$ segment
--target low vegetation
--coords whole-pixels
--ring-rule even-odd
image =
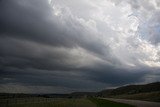
[[[26,100],[24,99],[22,100],[23,99],[16,100],[16,103],[14,100],[10,100],[7,104],[3,104],[3,106],[1,103],[1,107],[96,107],[96,105],[92,102],[89,100],[84,98],[74,99],[61,98],[51,99],[45,99],[41,98],[43,99],[34,99],[34,101],[30,100],[30,99],[26,99],[27,100],[28,100],[27,102],[23,100]],[[29,100],[31,101],[29,103]]]
[[[157,82],[148,84],[140,85],[130,85],[124,86],[114,89],[102,90],[104,91],[98,92],[97,96],[100,97],[107,97],[116,98],[127,99],[142,100],[149,101],[160,102],[160,82]]]
[[[76,92],[69,94],[23,94],[13,93],[15,94],[9,93],[0,93],[0,107],[133,107],[131,106],[126,104],[111,102],[113,101],[109,101],[102,99],[97,99],[100,98],[106,97],[117,98],[127,99],[142,100],[151,101],[160,102],[160,82],[156,82],[154,83],[147,84],[141,85],[130,85],[121,87],[114,89],[110,89],[104,90],[100,92]]]
[[[144,93],[134,94],[126,95],[122,95],[112,96],[112,98],[116,98],[125,99],[140,100],[148,101],[159,102],[160,102],[160,91],[156,92],[154,92]]]
[[[100,92],[98,92],[98,96],[105,97],[111,96],[122,95],[129,95],[143,93],[148,93],[160,91],[160,82],[156,82],[154,83],[147,84],[141,85],[130,85],[119,87],[115,89],[112,89],[104,90]]]
[[[133,106],[126,104],[114,102],[102,99],[96,98],[52,98],[48,99],[40,98],[34,98],[34,100],[32,99],[24,98],[26,99],[19,98],[21,99],[11,99],[4,103],[1,102],[0,107],[133,107]]]
[[[97,105],[97,107],[134,107],[134,106],[126,104],[120,103],[115,102],[104,99],[94,98],[90,98],[91,101]]]

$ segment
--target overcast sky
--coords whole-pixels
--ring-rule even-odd
[[[145,83],[160,81],[160,0],[0,0],[0,92],[41,93],[67,93],[75,91],[98,91],[123,85]]]

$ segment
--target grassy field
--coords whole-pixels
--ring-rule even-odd
[[[59,98],[53,99],[45,99],[41,98],[37,99],[35,97],[33,101],[33,98],[31,101],[31,99],[27,99],[27,102],[26,99],[21,99],[15,100],[16,102],[10,100],[6,106],[6,104],[4,105],[0,105],[0,107],[134,107],[129,105],[126,104],[118,103],[110,101],[104,100],[105,99],[91,98],[75,98],[75,99],[73,98],[69,99],[65,98],[65,99],[60,98],[58,99]],[[30,100],[30,102],[28,101]]]
[[[12,98],[6,106],[6,104],[2,106],[2,104],[0,107],[96,107],[96,105],[88,99],[81,98],[77,99],[66,99],[68,98],[64,99],[60,98],[52,99],[42,99],[44,98],[38,99],[38,100],[34,98],[34,100],[32,99],[31,101],[31,99],[27,99],[27,102],[26,99],[19,99],[15,101],[17,102],[13,101],[12,100],[11,102]],[[30,102],[28,101],[30,100]]]
[[[134,107],[134,106],[126,104],[120,103],[115,102],[106,100],[105,99],[91,98],[90,99],[91,101],[97,105],[97,107]]]
[[[138,100],[151,101],[156,102],[160,102],[160,90],[159,92],[155,92],[145,93],[133,94],[127,95],[123,95],[111,96],[114,98],[118,98],[127,99]]]

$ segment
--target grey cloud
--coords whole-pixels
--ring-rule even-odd
[[[43,89],[38,91],[40,92],[48,90],[48,92],[60,92],[88,90],[96,90],[108,87],[124,85],[125,84],[141,82],[147,81],[146,76],[157,75],[152,72],[153,70],[144,66],[138,66],[140,65],[138,61],[139,55],[132,52],[129,54],[124,50],[113,53],[114,46],[120,45],[121,39],[124,39],[121,35],[113,30],[102,20],[92,19],[90,13],[96,10],[96,6],[90,4],[91,1],[74,1],[70,0],[67,2],[64,0],[54,0],[52,5],[60,5],[62,13],[58,16],[55,15],[56,10],[49,4],[48,0],[1,0],[0,3],[0,77],[2,81],[0,81],[0,93],[11,87],[22,92],[35,92],[36,87],[40,87]],[[138,68],[128,66],[122,63],[130,59]],[[94,30],[88,27],[89,19],[94,20],[96,25]],[[157,31],[151,41],[158,43],[159,42],[158,33],[159,29],[156,29]],[[158,22],[159,18],[155,14],[149,23]],[[134,8],[138,9],[139,4],[135,3],[131,3]],[[138,42],[135,47],[135,48],[142,44]],[[115,39],[116,42],[112,42],[110,38]],[[135,42],[128,43],[132,46]],[[154,77],[152,81],[159,79],[155,78]],[[151,6],[146,5],[148,9]],[[141,32],[146,31],[144,28]],[[155,30],[155,26],[153,26],[153,30]],[[157,72],[159,72],[159,68],[157,68]],[[12,92],[12,90],[8,90],[8,92]],[[134,37],[133,40],[129,39],[134,42]],[[30,86],[33,89],[29,89]]]
[[[61,41],[63,34],[63,33],[59,31],[60,30],[56,28],[57,24],[51,21],[50,17],[54,17],[55,16],[51,15],[51,8],[47,2],[42,0],[38,2],[35,0],[31,2],[27,1],[15,0],[17,1],[2,1],[1,6],[1,28],[1,33],[4,34],[0,36],[9,36],[18,38],[27,39],[34,41],[46,43],[51,44],[51,43],[56,45],[58,41],[59,42],[61,42],[57,44],[62,44],[62,46],[64,42],[65,44],[65,40]],[[54,36],[52,36],[53,34],[54,31]],[[56,41],[55,38],[54,38],[56,35]],[[36,4],[38,3],[39,5]],[[44,7],[46,8],[41,8]]]
[[[91,38],[90,40],[86,39],[86,36],[90,35],[90,36],[94,35],[92,33],[88,33],[82,25],[74,20],[72,17],[68,17],[71,19],[64,25],[60,22],[62,20],[58,20],[58,17],[54,16],[52,11],[53,11],[51,7],[47,3],[47,1],[37,1],[35,0],[31,2],[26,1],[22,0],[23,1],[19,0],[15,1],[2,1],[1,6],[1,15],[0,19],[1,27],[0,25],[1,32],[1,36],[4,37],[8,36],[11,37],[30,40],[30,41],[34,41],[46,44],[57,46],[74,47],[78,45],[91,51],[102,54],[104,50],[98,47],[104,47],[102,43],[96,40],[96,38]],[[37,2],[39,3],[37,5],[36,1]]]
[[[152,13],[152,17],[150,18],[149,19],[149,20],[144,23],[143,24],[139,26],[139,32],[142,37],[143,38],[147,40],[153,44],[157,44],[156,45],[160,42],[160,35],[159,37],[160,29],[160,25],[159,21],[160,23],[160,18],[159,11],[156,11]]]
[[[139,1],[140,0],[136,0],[132,1],[134,0],[129,0],[130,5],[131,3],[132,8],[137,9],[143,8],[147,10],[148,11],[154,10],[155,9],[154,5],[149,2],[150,1],[145,0]]]

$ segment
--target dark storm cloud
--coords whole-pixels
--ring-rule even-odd
[[[7,87],[10,89],[14,84],[14,89],[17,86],[23,93],[22,89],[29,90],[25,88],[32,86],[33,90],[30,92],[36,92],[34,91],[34,86],[45,87],[52,87],[53,91],[48,92],[59,92],[57,87],[61,87],[63,91],[67,88],[71,91],[75,90],[95,90],[104,88],[109,87],[122,85],[131,83],[144,82],[144,76],[152,74],[152,73],[145,69],[137,69],[131,70],[115,57],[117,53],[113,53],[111,47],[116,43],[108,43],[102,39],[100,33],[97,33],[96,30],[90,30],[88,26],[94,26],[94,21],[85,22],[85,21],[73,16],[73,15],[66,12],[60,14],[68,14],[65,16],[56,16],[55,14],[56,10],[53,9],[47,0],[1,0],[0,3],[0,79],[1,77],[0,86],[0,91],[3,92]],[[111,32],[109,28],[105,27],[105,23],[103,29],[107,32],[109,36],[115,34]],[[79,16],[88,15],[84,13],[80,13]],[[75,9],[74,13],[76,14],[77,10]],[[12,90],[6,90],[9,92],[12,92]],[[63,11],[67,11],[67,8],[64,9]],[[96,26],[102,27],[101,24]],[[117,55],[121,55],[120,51]],[[47,88],[43,90],[47,92]],[[107,39],[108,42],[111,39]],[[86,7],[90,5],[86,5]]]
[[[73,65],[66,64],[70,61],[69,56],[66,51],[58,52],[53,48],[60,47],[67,47],[67,49],[74,47],[80,46],[88,50],[98,54],[103,54],[103,45],[94,38],[89,40],[84,36],[82,36],[87,34],[81,32],[86,32],[84,28],[79,23],[75,23],[71,21],[67,26],[62,26],[61,22],[52,14],[52,9],[46,0],[34,0],[30,1],[22,0],[2,0],[0,3],[0,51],[0,62],[1,66],[0,68],[1,72],[0,77],[3,79],[0,84],[5,84],[9,83],[26,85],[53,86],[61,86],[73,88],[88,88],[92,86],[84,83],[88,80],[80,80],[84,78],[82,76],[81,78],[71,77],[69,74],[65,73],[65,76],[58,75],[54,73],[57,69],[63,75],[65,70],[65,72],[77,70]],[[78,29],[73,26],[76,24],[80,27]],[[68,27],[70,27],[71,31],[67,31]],[[49,74],[46,70],[50,70]],[[91,35],[89,32],[87,35]],[[10,79],[4,79],[8,77]],[[27,69],[31,68],[31,70]]]
[[[41,65],[47,66],[45,69],[52,67],[56,64],[57,64],[56,59],[64,59],[67,57],[66,53],[56,54],[55,55],[46,49],[42,48],[41,45],[50,45],[56,47],[56,46],[61,47],[75,47],[79,45],[80,46],[87,49],[88,50],[99,54],[103,54],[103,47],[105,48],[102,43],[98,42],[94,38],[89,40],[84,36],[80,36],[82,35],[86,35],[87,34],[82,34],[83,29],[85,33],[85,29],[78,23],[69,23],[69,25],[63,27],[57,18],[53,15],[52,14],[52,10],[48,3],[44,0],[40,1],[35,0],[31,1],[18,0],[14,1],[7,0],[7,1],[2,0],[1,3],[0,9],[1,15],[0,19],[1,47],[1,54],[7,57],[6,60],[10,57],[21,57],[24,62],[24,63],[28,63],[30,64],[24,64],[24,66],[28,65],[33,66],[43,66]],[[27,43],[27,41],[36,42],[40,44],[39,46],[33,46],[32,43]],[[75,28],[76,27],[73,28],[72,24],[79,24],[76,26],[80,26],[80,30]],[[43,56],[37,57],[36,53],[37,54],[40,54],[40,56],[43,52]],[[54,62],[50,62],[50,58],[55,59]],[[69,33],[67,30],[69,26],[71,30]],[[14,63],[15,64],[13,65],[22,66],[22,64],[18,64]],[[87,35],[92,35],[88,33]],[[49,63],[46,63],[46,59],[47,61]],[[40,64],[35,64],[38,62]],[[65,67],[60,67],[63,68]]]
[[[63,25],[59,19],[54,15],[53,14],[51,6],[48,4],[47,0],[42,0],[40,1],[36,0],[30,1],[18,0],[14,1],[6,0],[8,1],[2,0],[0,6],[1,17],[0,18],[0,27],[1,37],[4,37],[3,38],[8,36],[12,38],[24,39],[26,40],[39,42],[39,43],[52,45],[57,46],[74,47],[77,45],[79,45],[91,51],[98,53],[103,54],[103,49],[104,45],[96,40],[96,38],[91,38],[90,40],[86,39],[85,35],[92,35],[92,33],[88,33],[83,26],[76,22],[71,18],[66,25]],[[101,47],[103,48],[101,50],[100,46]]]
[[[40,42],[44,43],[51,44],[57,45],[56,44],[66,45],[68,44],[65,44],[65,37],[63,41],[62,43],[61,37],[63,36],[63,32],[61,32],[59,28],[58,30],[56,26],[56,23],[52,22],[50,18],[51,16],[52,18],[51,12],[51,8],[47,2],[43,0],[39,1],[35,0],[31,1],[24,1],[18,0],[14,1],[6,0],[8,1],[2,0],[0,8],[1,8],[1,15],[0,19],[1,23],[0,27],[1,29],[1,36],[7,37],[6,36],[23,39]],[[55,36],[57,36],[56,40],[55,41]]]

